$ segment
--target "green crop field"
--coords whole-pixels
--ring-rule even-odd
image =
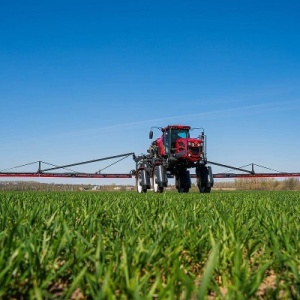
[[[223,299],[300,299],[300,192],[214,192],[210,194],[188,193],[140,194],[128,192],[0,192],[0,299]]]

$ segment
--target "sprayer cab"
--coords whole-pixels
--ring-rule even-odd
[[[158,156],[163,157],[172,157],[178,159],[187,161],[192,163],[194,162],[198,162],[205,159],[205,136],[203,130],[201,134],[196,138],[190,136],[190,131],[193,130],[190,126],[176,125],[170,125],[163,128],[159,128],[163,135],[151,144],[157,147],[157,152]],[[153,133],[154,132],[150,131],[149,137],[153,139]]]

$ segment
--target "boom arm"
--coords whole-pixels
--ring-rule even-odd
[[[80,165],[93,163],[112,159],[121,158],[121,157],[125,158],[131,155],[135,158],[135,154],[132,152],[129,153],[121,154],[102,158],[91,160],[75,163],[59,166],[54,166],[50,168],[42,169],[42,162],[38,161],[38,172],[1,172],[6,170],[2,170],[0,173],[0,177],[27,177],[50,178],[132,178],[132,173],[127,173],[129,174],[124,173],[110,174],[109,173],[105,174],[101,174],[99,171],[95,173],[73,172],[61,172],[63,173],[47,172],[52,170],[64,169],[75,166]],[[14,167],[9,169],[9,170],[28,165],[30,164],[25,164],[25,165]]]
[[[50,168],[42,169],[42,161],[34,162],[38,164],[38,172],[2,172],[6,170],[0,170],[0,178],[9,177],[25,177],[48,178],[71,178],[102,179],[106,178],[111,179],[116,178],[127,179],[133,178],[136,176],[134,172],[124,173],[100,173],[99,171],[94,173],[76,172],[63,172],[59,173],[53,172],[48,172],[54,170],[63,169],[79,165],[87,164],[113,159],[125,157],[132,156],[135,161],[137,158],[133,152],[129,153],[121,154],[97,159],[91,160],[75,163],[59,166],[54,166]],[[296,172],[286,172],[258,173],[254,172],[253,163],[251,171],[244,169],[210,161],[206,163],[228,168],[234,170],[244,172],[243,174],[239,173],[217,173],[213,174],[213,178],[273,178],[296,177],[300,177],[300,173]],[[16,168],[29,165],[33,163],[6,169],[7,170],[15,169]],[[196,178],[196,174],[191,174],[191,178]],[[168,176],[169,178],[173,178],[175,176]]]

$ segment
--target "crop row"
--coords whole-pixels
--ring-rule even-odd
[[[58,193],[50,192],[0,192],[0,298],[17,299],[50,299],[54,298],[71,299],[202,299],[206,297],[213,299],[283,299],[300,297],[300,192],[241,192],[213,193],[205,195],[196,193],[184,194],[173,193],[140,195],[135,193],[109,192]]]

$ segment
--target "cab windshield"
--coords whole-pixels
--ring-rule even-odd
[[[172,151],[171,148],[173,148],[175,145],[176,140],[180,138],[188,138],[190,137],[189,130],[183,130],[173,129],[169,129],[164,135],[164,146],[165,144],[166,153],[170,153]]]
[[[188,138],[190,137],[189,132],[189,130],[180,130],[175,129],[171,130],[171,132],[172,140],[179,138]]]
[[[190,137],[189,130],[184,130],[172,129],[167,132],[166,132],[165,136],[165,140],[167,144],[168,144],[170,140],[173,145],[177,139],[182,138],[188,138]]]

